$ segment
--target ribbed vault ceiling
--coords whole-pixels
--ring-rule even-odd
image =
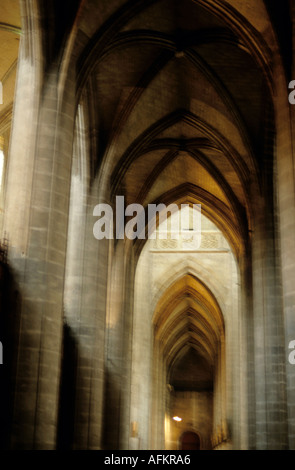
[[[144,3],[137,1],[132,8],[129,3],[114,12],[93,36],[78,64],[79,82],[84,88],[82,95],[91,107],[91,129],[97,129],[97,139],[92,165],[96,174],[101,169],[103,178],[108,178],[113,196],[124,194],[127,202],[146,205],[153,202],[162,202],[178,188],[188,187],[187,198],[194,187],[194,202],[201,202],[206,213],[224,232],[238,256],[244,249],[252,223],[252,211],[251,200],[258,195],[262,184],[261,175],[265,162],[272,153],[272,136],[273,132],[271,86],[271,53],[265,41],[257,32],[250,37],[253,26],[227,3],[221,2],[182,0],[158,0]],[[263,13],[262,19],[252,19],[259,31],[266,27],[269,20],[262,2],[256,2]],[[226,232],[219,219],[231,220],[231,226]],[[249,19],[251,9],[246,8],[245,12]],[[238,27],[239,20],[244,27]]]
[[[206,286],[191,274],[187,274],[176,280],[163,294],[157,304],[153,320],[155,339],[160,346],[162,354],[166,361],[169,382],[177,388],[187,386],[191,388],[209,388],[213,382],[214,372],[220,351],[220,345],[224,340],[225,333],[222,313],[214,296]],[[191,371],[191,375],[183,373],[181,377],[179,368],[181,363],[185,364],[185,360],[191,361],[194,356],[195,371]]]
[[[206,213],[224,231],[219,222],[218,210],[223,207],[222,218],[231,220],[232,226],[226,234],[236,253],[242,252],[252,226],[252,201],[256,199],[263,184],[262,176],[265,165],[271,163],[273,147],[272,72],[272,50],[290,43],[291,33],[288,1],[281,5],[271,0],[246,1],[242,0],[111,0],[78,0],[65,2],[36,0],[42,33],[44,62],[49,66],[51,62],[61,60],[71,47],[77,63],[78,95],[88,100],[91,136],[94,141],[90,164],[93,176],[101,171],[110,184],[114,195],[125,194],[127,201],[145,204],[168,196],[174,189],[186,185],[196,188],[194,202],[199,202],[198,193],[208,194],[218,209],[216,213],[202,200]],[[2,46],[0,76],[5,85],[5,103],[0,108],[0,124],[10,126],[21,21],[19,1],[2,0],[0,10],[0,36]],[[289,70],[288,53],[290,47],[285,48],[287,54],[283,57],[287,75]],[[22,0],[23,13],[28,2]],[[71,30],[71,39],[65,37]]]

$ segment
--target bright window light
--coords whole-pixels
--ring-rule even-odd
[[[4,155],[3,150],[0,149],[0,188],[2,184],[3,173],[4,163]]]

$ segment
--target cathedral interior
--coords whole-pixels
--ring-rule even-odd
[[[0,225],[1,231],[0,274],[0,449],[18,450],[295,450],[295,363],[293,351],[295,336],[295,100],[295,2],[289,0],[30,0],[0,0]],[[186,235],[191,232],[194,207],[199,207],[199,241],[195,246],[187,235],[174,238],[171,229],[177,215],[186,214]],[[147,236],[146,218],[143,232],[136,231],[132,209],[141,207],[145,215],[150,206],[161,205],[151,236]],[[114,220],[110,236],[95,237],[96,207],[103,204],[113,210]],[[118,230],[118,195],[123,203],[124,222],[133,224],[133,238]],[[169,212],[166,222],[166,238],[161,236],[163,211],[172,204],[180,210],[175,215]]]

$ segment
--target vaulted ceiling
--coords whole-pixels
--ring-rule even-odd
[[[192,275],[187,274],[174,282],[164,293],[157,304],[153,321],[155,338],[161,346],[163,356],[166,360],[168,374],[167,381],[176,389],[189,389],[193,390],[210,389],[212,386],[216,364],[216,359],[220,353],[220,344],[224,339],[224,320],[218,304],[214,296],[206,286]]]
[[[89,25],[81,19],[80,44],[85,43],[77,68],[79,90],[89,107],[91,133],[96,135],[96,144],[91,157],[91,166],[95,174],[100,171],[108,181],[113,195],[124,194],[128,203],[148,204],[154,202],[200,202],[204,212],[226,235],[237,255],[242,252],[251,232],[253,203],[262,192],[266,172],[272,172],[274,143],[274,130],[272,64],[273,59],[271,47],[266,41],[276,42],[266,2],[221,2],[182,0],[160,0],[156,1],[119,4],[112,2],[104,11],[107,17],[108,8],[112,9],[107,18],[95,31],[93,18]],[[103,8],[96,20],[103,17]]]
[[[274,52],[282,46],[286,75],[290,74],[291,27],[289,2],[285,0],[280,7],[272,0],[254,0],[247,2],[240,0],[165,0],[105,1],[85,0],[70,2],[35,0],[36,13],[40,21],[44,63],[47,67],[64,59],[71,47],[76,61],[77,95],[87,103],[92,144],[89,164],[93,177],[101,171],[110,186],[113,195],[124,194],[128,203],[135,202],[146,205],[152,202],[201,202],[204,212],[226,235],[237,255],[243,250],[251,232],[253,203],[263,190],[266,172],[272,172],[274,141],[273,84],[272,69]],[[20,5],[26,6],[26,0],[2,0],[0,8],[0,78],[4,86],[4,103],[0,107],[0,125],[3,132],[11,121],[19,40],[21,32]]]

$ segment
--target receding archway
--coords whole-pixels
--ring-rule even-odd
[[[211,449],[211,438],[213,430],[214,381],[216,373],[213,368],[204,357],[189,341],[178,354],[170,371],[169,378],[170,389],[169,400],[167,404],[167,413],[172,417],[170,429],[166,436],[167,447],[183,450],[188,450]],[[202,434],[202,447],[200,447],[200,438],[198,435],[196,440],[189,433],[193,430],[199,430]]]
[[[232,249],[221,231],[207,217],[202,215],[202,239],[199,248],[195,250],[184,249],[181,242],[174,244],[169,240],[148,239],[138,260],[135,283],[135,301],[134,306],[131,415],[131,422],[138,422],[138,445],[144,445],[154,449],[178,450],[179,446],[179,437],[185,430],[202,428],[202,449],[210,449],[218,447],[228,439],[227,428],[227,421],[232,412],[232,382],[237,380],[236,371],[232,365],[238,359],[232,354],[236,347],[235,340],[232,334],[233,325],[238,321],[239,309],[238,301],[239,293],[237,264]],[[172,419],[177,415],[184,419],[178,423]],[[226,370],[229,366],[229,372],[226,376]]]
[[[208,451],[212,445],[212,438],[216,433],[218,428],[223,426],[226,420],[225,397],[225,336],[223,316],[214,296],[202,282],[191,274],[187,274],[174,282],[164,293],[157,305],[154,320],[154,362],[164,365],[155,381],[156,385],[164,379],[169,386],[166,392],[165,414],[170,426],[165,430],[165,447],[170,450],[177,449],[178,434],[188,427],[203,426],[205,447]],[[178,422],[174,420],[176,416],[180,417]],[[159,395],[156,393],[155,402]]]
[[[185,431],[181,436],[179,442],[179,449],[182,450],[200,450],[201,448],[201,443],[200,438],[198,434],[192,431]]]

